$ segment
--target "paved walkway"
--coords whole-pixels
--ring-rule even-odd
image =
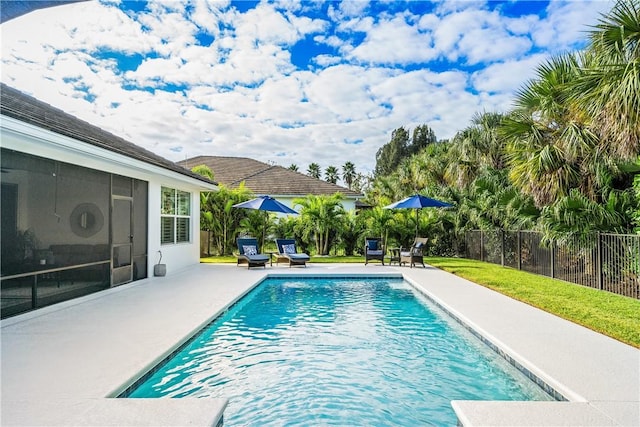
[[[434,268],[383,267],[378,264],[352,265],[311,264],[306,268],[271,267],[250,270],[232,265],[207,265],[203,264],[165,277],[151,278],[1,321],[1,406],[0,425],[5,426],[216,426],[227,403],[225,399],[112,399],[132,382],[249,290],[264,277],[275,274],[400,274],[460,319],[480,332],[514,359],[567,398],[568,402],[499,402],[457,401],[452,404],[463,426],[640,426],[640,350],[631,347]]]

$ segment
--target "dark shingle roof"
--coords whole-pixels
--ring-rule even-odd
[[[0,113],[18,120],[92,145],[110,151],[199,180],[211,184],[209,180],[182,167],[156,154],[75,117],[6,85],[3,82],[0,86]]]
[[[236,157],[208,156],[197,156],[177,163],[189,168],[201,165],[206,165],[213,171],[215,180],[230,188],[237,188],[243,180],[247,188],[259,195],[289,195],[302,197],[309,194],[320,195],[331,195],[338,192],[349,198],[362,197],[362,194],[338,185],[317,179],[281,166],[268,164],[248,158]]]
[[[69,3],[81,2],[86,0],[30,0],[32,1],[24,0],[3,0],[0,9],[1,22],[3,23],[7,21],[38,9],[39,9],[63,5]]]

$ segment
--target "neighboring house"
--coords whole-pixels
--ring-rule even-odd
[[[0,88],[1,232],[1,296],[3,317],[151,276],[161,254],[168,274],[199,262],[199,192],[217,190],[215,183],[132,143],[2,84]]]
[[[277,199],[286,205],[295,209],[293,200],[310,194],[317,195],[332,195],[339,192],[344,196],[343,205],[346,211],[354,211],[358,200],[363,197],[361,193],[324,181],[309,176],[277,165],[272,165],[248,158],[215,156],[197,156],[177,163],[189,169],[201,165],[206,165],[213,171],[215,181],[229,188],[236,188],[244,181],[245,187],[257,195],[268,195]]]

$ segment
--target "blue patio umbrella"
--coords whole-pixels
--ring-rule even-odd
[[[240,203],[233,205],[233,207],[267,211],[274,212],[290,214],[297,214],[299,213],[292,209],[275,199],[267,195],[263,195],[251,200]]]
[[[384,207],[386,209],[398,209],[402,208],[409,209],[416,209],[416,237],[418,237],[418,218],[419,210],[423,208],[434,207],[440,208],[443,207],[449,207],[454,206],[449,203],[423,196],[419,194],[415,194],[399,201],[393,203]]]
[[[265,225],[263,231],[263,246],[262,250],[264,250],[264,243],[268,217],[268,212],[273,212],[289,214],[297,214],[299,213],[275,199],[267,195],[263,195],[253,199],[233,205],[231,207],[266,211],[265,212]]]

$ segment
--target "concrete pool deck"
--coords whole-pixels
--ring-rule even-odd
[[[226,399],[112,399],[120,392],[268,275],[379,275],[400,274],[440,305],[487,338],[513,359],[565,397],[565,402],[502,402],[456,401],[452,403],[462,426],[640,426],[640,350],[559,318],[437,269],[354,264],[309,264],[307,268],[272,267],[252,269],[230,265],[200,265],[163,277],[154,277],[10,318],[1,321],[1,406],[0,425],[5,426],[214,426],[219,424]]]

